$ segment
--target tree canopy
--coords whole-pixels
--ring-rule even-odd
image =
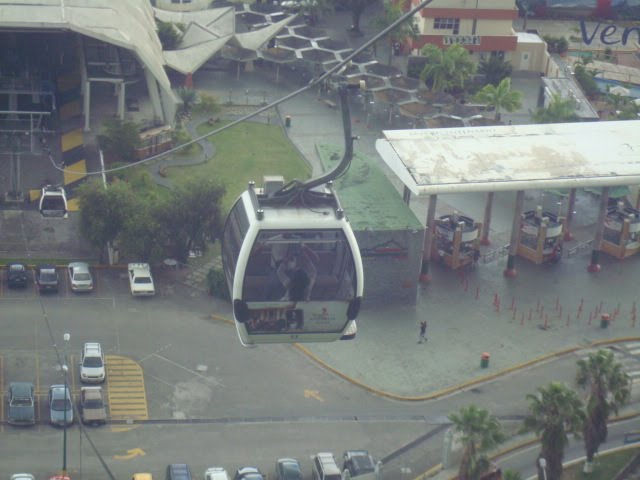
[[[426,57],[427,61],[425,66],[421,73],[420,78],[432,91],[437,92],[446,91],[455,87],[464,88],[465,84],[475,71],[475,64],[470,60],[468,51],[459,45],[453,45],[445,50],[443,50],[432,44],[428,44],[422,50],[422,54]]]
[[[474,96],[474,101],[488,105],[495,108],[495,119],[498,120],[500,116],[500,111],[503,109],[511,113],[521,107],[522,103],[522,93],[518,91],[511,91],[511,83],[509,78],[504,78],[499,85],[495,86],[491,84],[486,85],[483,89]]]
[[[576,101],[571,98],[563,99],[559,94],[554,94],[549,106],[540,108],[535,112],[532,118],[535,123],[559,123],[576,121],[578,117],[575,111],[576,107]]]
[[[402,23],[389,33],[386,38],[389,47],[388,62],[390,66],[392,61],[393,45],[395,41],[403,42],[409,38],[415,38],[417,34],[417,26],[413,17],[409,20]],[[376,30],[381,31],[387,28],[399,19],[405,13],[402,9],[401,3],[395,3],[391,0],[384,0],[384,13],[374,19],[372,25]]]
[[[497,86],[504,79],[510,77],[512,70],[512,64],[509,62],[498,56],[490,56],[489,60],[481,60],[478,66],[478,73],[479,73],[485,76],[487,83]]]

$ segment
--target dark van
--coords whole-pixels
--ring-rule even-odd
[[[171,464],[167,466],[166,476],[166,480],[192,480],[192,478],[189,466],[186,464]]]

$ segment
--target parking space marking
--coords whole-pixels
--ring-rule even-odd
[[[76,391],[76,383],[75,368],[74,355],[71,355],[70,358],[71,381],[71,390],[72,392]]]
[[[142,367],[131,359],[117,355],[106,355],[107,378],[106,382],[110,416],[111,420],[148,420],[148,413],[145,386]],[[131,430],[135,426],[124,426],[116,425],[112,427],[112,431],[118,432]]]

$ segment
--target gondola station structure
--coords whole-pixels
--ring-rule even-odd
[[[436,239],[433,245],[432,257],[454,270],[473,263],[479,256],[481,224],[476,222],[471,217],[460,215],[456,210],[452,214],[440,216],[436,221],[435,228],[435,233]]]
[[[630,256],[634,255],[640,251],[640,211],[630,207],[625,206],[624,202],[616,202],[618,204],[608,207],[607,214],[605,219],[602,246],[602,250],[612,256],[619,259],[624,259]]]
[[[518,255],[531,261],[536,264],[541,264],[547,262],[555,263],[560,259],[562,250],[564,218],[550,212],[544,211],[541,206],[537,206],[535,210],[527,211],[522,214],[521,231],[517,251]]]

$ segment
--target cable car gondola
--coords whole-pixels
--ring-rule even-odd
[[[259,189],[252,183],[234,204],[225,223],[222,244],[223,268],[233,302],[234,317],[240,341],[245,346],[264,343],[283,343],[326,342],[356,337],[356,323],[363,292],[363,268],[359,249],[354,234],[330,181],[343,174],[349,166],[353,149],[346,93],[343,87],[340,91],[346,142],[345,156],[335,170],[305,183],[297,181],[278,189]]]
[[[49,185],[42,188],[39,204],[39,210],[41,215],[46,218],[68,218],[68,208],[65,190],[61,187],[51,186]]]

